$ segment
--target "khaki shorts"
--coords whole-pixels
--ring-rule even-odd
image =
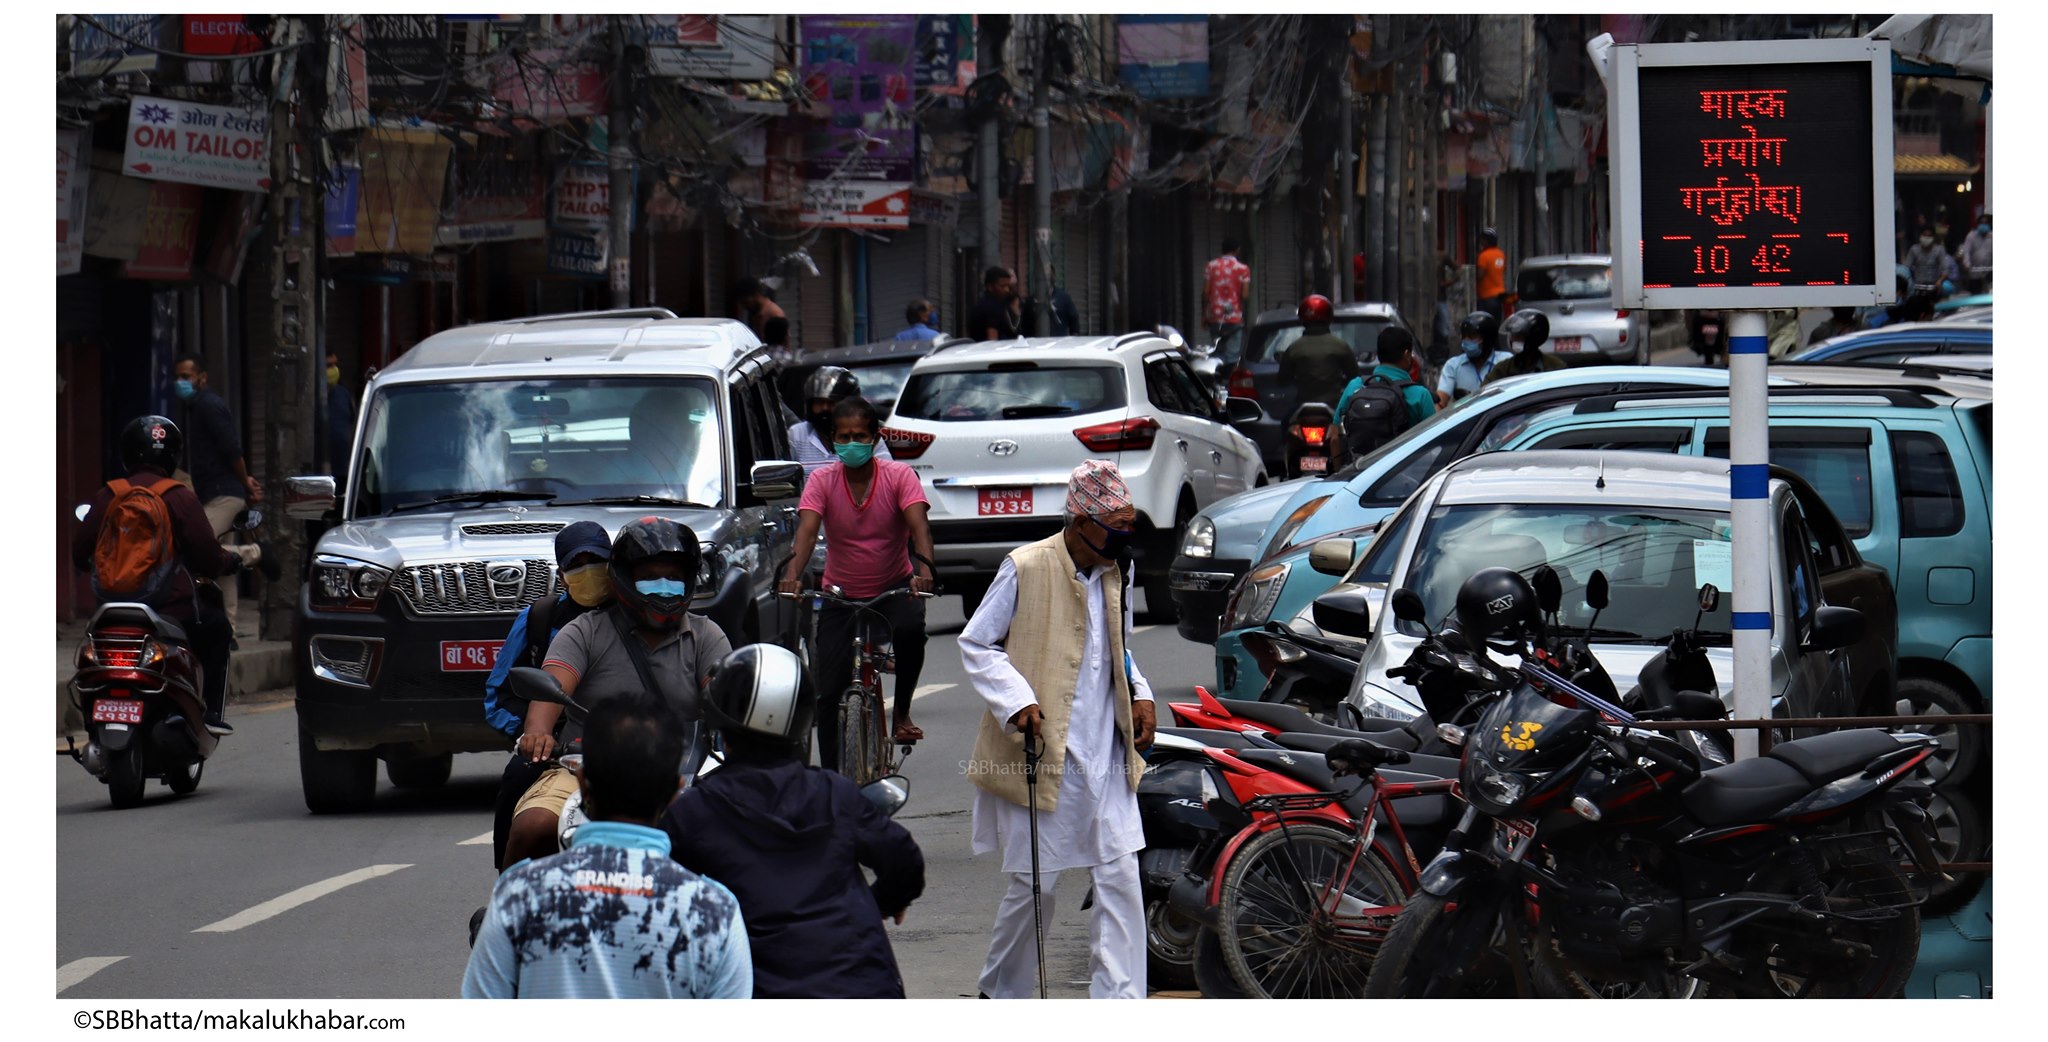
[[[575,773],[559,764],[551,764],[547,769],[526,791],[514,807],[514,818],[532,809],[541,809],[559,818],[569,797],[578,791],[579,785]]]

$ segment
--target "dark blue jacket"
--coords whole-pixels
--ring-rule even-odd
[[[756,998],[903,998],[901,976],[882,920],[904,910],[924,890],[924,860],[910,833],[877,810],[847,777],[790,759],[770,764],[728,761],[673,801],[660,824],[672,841],[671,856],[686,868],[726,885],[738,898],[751,943]],[[872,886],[863,877],[862,865],[876,873]]]
[[[483,705],[487,721],[495,728],[516,739],[520,736],[523,728],[524,701],[512,696],[504,687],[511,668],[521,665],[538,667],[549,642],[571,621],[587,610],[564,593],[557,593],[547,639],[537,645],[542,656],[528,657],[529,638],[527,629],[531,606],[520,609],[499,651],[485,685]]]

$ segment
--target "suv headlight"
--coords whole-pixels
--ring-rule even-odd
[[[1249,573],[1239,584],[1224,614],[1223,630],[1229,631],[1260,626],[1269,618],[1291,571],[1291,564],[1280,563],[1264,566]]]
[[[1214,557],[1216,531],[1213,522],[1205,516],[1197,515],[1186,528],[1179,552],[1181,556],[1206,559]]]
[[[374,611],[378,601],[389,586],[394,571],[377,565],[338,556],[323,554],[316,556],[309,578],[309,599],[312,606],[323,610],[365,612]]]

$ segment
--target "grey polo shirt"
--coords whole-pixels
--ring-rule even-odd
[[[592,709],[602,699],[641,692],[642,684],[613,617],[617,606],[610,609],[583,613],[560,630],[548,647],[545,663],[561,665],[578,676],[575,700]],[[717,623],[688,612],[683,625],[659,645],[648,650],[649,667],[654,678],[683,720],[693,722],[702,719],[701,681],[712,666],[722,660],[732,646]],[[560,740],[565,743],[581,735],[581,725],[565,721]]]

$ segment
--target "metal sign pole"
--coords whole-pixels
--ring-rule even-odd
[[[1769,435],[1767,382],[1768,342],[1765,312],[1737,311],[1730,316],[1729,354],[1731,545],[1733,590],[1732,615],[1734,670],[1733,715],[1743,719],[1761,719],[1771,716],[1771,659],[1772,607],[1769,544]],[[1734,756],[1739,759],[1758,756],[1758,735],[1743,730],[1734,734]]]

